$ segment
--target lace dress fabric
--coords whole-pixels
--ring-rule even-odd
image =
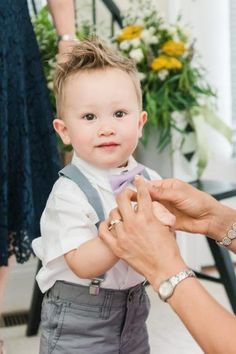
[[[15,254],[17,261],[21,263],[27,261],[32,252],[31,245],[32,239],[40,235],[39,220],[52,186],[56,179],[60,166],[56,143],[56,139],[52,125],[53,116],[49,100],[48,92],[43,74],[39,52],[29,15],[26,0],[5,0],[0,2],[0,265],[7,265],[9,256]]]

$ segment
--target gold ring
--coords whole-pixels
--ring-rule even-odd
[[[120,223],[123,221],[120,219],[113,219],[113,221],[112,219],[108,228],[109,232],[114,226],[115,225]]]

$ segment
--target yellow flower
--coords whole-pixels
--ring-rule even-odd
[[[158,71],[163,69],[172,70],[177,69],[181,69],[182,67],[182,63],[177,59],[173,57],[162,56],[158,56],[160,57],[155,58],[151,64],[151,67],[153,71]]]
[[[184,43],[180,41],[178,42],[171,40],[169,40],[163,44],[162,48],[161,48],[164,53],[171,56],[177,56],[177,57],[182,55],[185,51],[186,50],[185,47]]]
[[[137,38],[139,38],[143,29],[143,26],[141,25],[131,25],[126,27],[125,27],[118,36],[117,39],[118,41],[131,40]]]

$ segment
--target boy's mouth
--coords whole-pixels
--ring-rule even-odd
[[[101,148],[104,147],[115,147],[121,145],[115,142],[105,142],[103,143],[102,143],[96,146],[97,147]]]

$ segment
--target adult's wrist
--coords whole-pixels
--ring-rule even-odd
[[[222,241],[222,240],[226,235],[228,231],[231,227],[236,221],[236,211],[224,205],[219,203],[219,204],[216,210],[215,209],[215,214],[212,218],[211,222],[209,226],[208,236],[212,238],[216,241]]]
[[[180,271],[173,276],[165,280],[161,283],[159,288],[158,290],[158,294],[161,300],[165,302],[167,302],[171,298],[175,291],[177,285],[178,286],[183,281],[189,278],[193,278],[196,277],[195,273],[190,269],[189,268],[185,268]]]
[[[63,34],[59,34],[58,37],[58,43],[61,42],[77,42],[79,41],[77,37],[76,38],[76,34],[72,33],[65,33]]]
[[[173,262],[164,268],[162,269],[161,270],[159,266],[158,270],[157,268],[155,274],[153,273],[151,277],[147,279],[152,286],[155,291],[158,291],[159,288],[161,283],[167,279],[182,271],[184,269],[188,268],[185,262],[180,258],[176,260],[173,260]]]

